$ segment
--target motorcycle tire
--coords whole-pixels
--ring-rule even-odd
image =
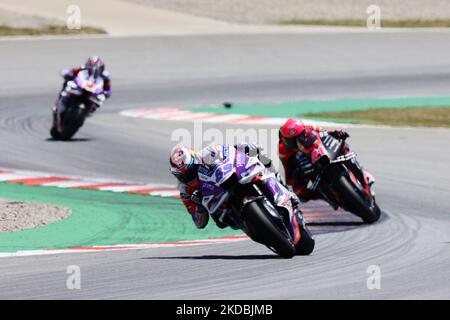
[[[315,241],[311,233],[306,227],[307,226],[300,225],[301,238],[300,239],[299,243],[295,246],[296,250],[296,255],[308,255],[312,253],[314,249],[315,245]]]
[[[66,141],[71,139],[75,134],[78,131],[79,127],[69,126],[71,127],[64,127],[60,136],[60,140]]]
[[[364,222],[370,224],[375,222],[379,220],[381,211],[376,203],[374,198],[371,198],[373,204],[369,205],[367,201],[361,197],[361,196],[355,189],[353,185],[346,176],[342,175],[336,183],[335,187],[341,196],[344,203],[348,207],[349,211],[360,217]]]
[[[76,108],[69,116],[70,121],[64,121],[63,127],[61,132],[60,139],[66,141],[71,139],[83,125],[86,117],[85,111],[79,108]]]
[[[263,239],[264,244],[283,258],[292,258],[296,253],[295,247],[291,241],[273,221],[270,217],[263,205],[255,201],[246,205],[243,214],[243,218],[246,222],[248,227],[257,235],[258,239]]]

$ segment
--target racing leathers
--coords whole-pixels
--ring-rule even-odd
[[[64,81],[61,92],[56,103],[54,111],[60,113],[64,112],[66,104],[68,98],[62,94],[67,85],[68,82],[74,80],[80,72],[89,69],[84,66],[74,67],[76,68],[65,69],[61,71],[61,75],[64,79]],[[103,94],[106,100],[111,96],[111,83],[109,73],[105,68],[100,75],[103,81]],[[100,106],[96,104],[95,108],[90,109],[92,113]]]
[[[65,69],[61,71],[61,74],[64,79],[63,90],[67,83],[68,81],[73,80],[75,79],[80,71],[88,69],[84,66],[80,66],[73,68]],[[100,76],[102,77],[103,81],[103,88],[105,97],[107,98],[111,96],[111,85],[110,76],[109,72],[105,69],[101,72]]]
[[[299,202],[295,195],[282,185],[279,182],[269,158],[261,153],[259,147],[252,144],[224,145],[219,144],[207,147],[198,153],[199,161],[202,164],[197,165],[195,177],[191,181],[179,182],[178,186],[180,193],[180,197],[183,203],[192,217],[193,221],[198,228],[204,228],[208,224],[209,218],[208,212],[201,203],[202,199],[200,188],[201,182],[198,176],[198,171],[201,166],[205,166],[213,167],[215,162],[223,160],[224,150],[230,150],[233,148],[244,152],[250,156],[258,157],[261,162],[272,175],[265,183],[278,184],[282,190],[282,197],[277,197],[277,199],[271,199],[281,206],[288,208],[288,210],[294,210],[301,220],[302,219],[299,207]],[[227,227],[236,228],[235,222],[231,220],[231,215],[225,214],[210,214],[218,227],[223,228]],[[229,210],[226,203],[221,208],[221,210]]]
[[[305,125],[305,133],[299,136],[297,146],[289,148],[282,137],[280,130],[279,143],[279,156],[284,168],[286,183],[292,187],[295,194],[304,202],[311,200],[320,198],[319,194],[307,188],[308,183],[313,181],[315,177],[315,169],[314,165],[320,156],[326,152],[319,135],[320,131],[325,131],[330,135],[337,139],[345,139],[349,136],[347,132],[341,130],[327,131],[317,126]],[[365,180],[370,184],[374,181],[373,176],[365,170],[355,161],[355,171],[363,172]],[[349,152],[349,146],[345,144],[344,154]]]

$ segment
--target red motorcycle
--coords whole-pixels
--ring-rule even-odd
[[[314,174],[313,178],[308,185],[308,189],[321,195],[323,199],[336,209],[340,207],[358,216],[366,223],[374,223],[379,219],[381,211],[375,200],[375,194],[372,189],[372,183],[369,183],[368,178],[356,160],[356,153],[348,151],[345,140],[339,140],[331,136],[325,131],[321,131],[319,134],[323,147],[316,149],[312,154],[312,161],[314,169]]]

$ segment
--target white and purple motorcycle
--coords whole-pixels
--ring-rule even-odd
[[[241,229],[253,240],[264,245],[282,257],[290,258],[296,255],[308,255],[313,251],[315,242],[304,221],[300,210],[294,210],[291,200],[292,194],[277,179],[274,173],[267,169],[257,157],[252,157],[230,145],[223,145],[220,154],[220,159],[212,159],[210,164],[201,165],[198,171],[198,176],[201,183],[202,204],[208,211],[211,217],[235,229]]]
[[[100,106],[106,100],[103,89],[104,85],[102,77],[95,75],[89,75],[88,70],[81,70],[77,75],[74,80],[68,81],[60,94],[57,104],[59,108],[53,107],[53,124],[50,133],[53,139],[60,140],[70,140],[84,123],[85,119]]]

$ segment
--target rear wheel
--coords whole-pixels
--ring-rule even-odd
[[[263,243],[283,258],[292,258],[296,253],[296,249],[289,238],[276,224],[269,215],[266,208],[261,204],[256,201],[246,205],[243,214],[243,218],[246,222],[252,234],[250,235],[255,241]]]
[[[343,201],[348,210],[363,219],[364,222],[369,223],[374,223],[379,219],[380,215],[380,210],[373,197],[367,200],[361,196],[353,185],[346,176],[341,176],[337,182],[335,187],[340,194]]]

